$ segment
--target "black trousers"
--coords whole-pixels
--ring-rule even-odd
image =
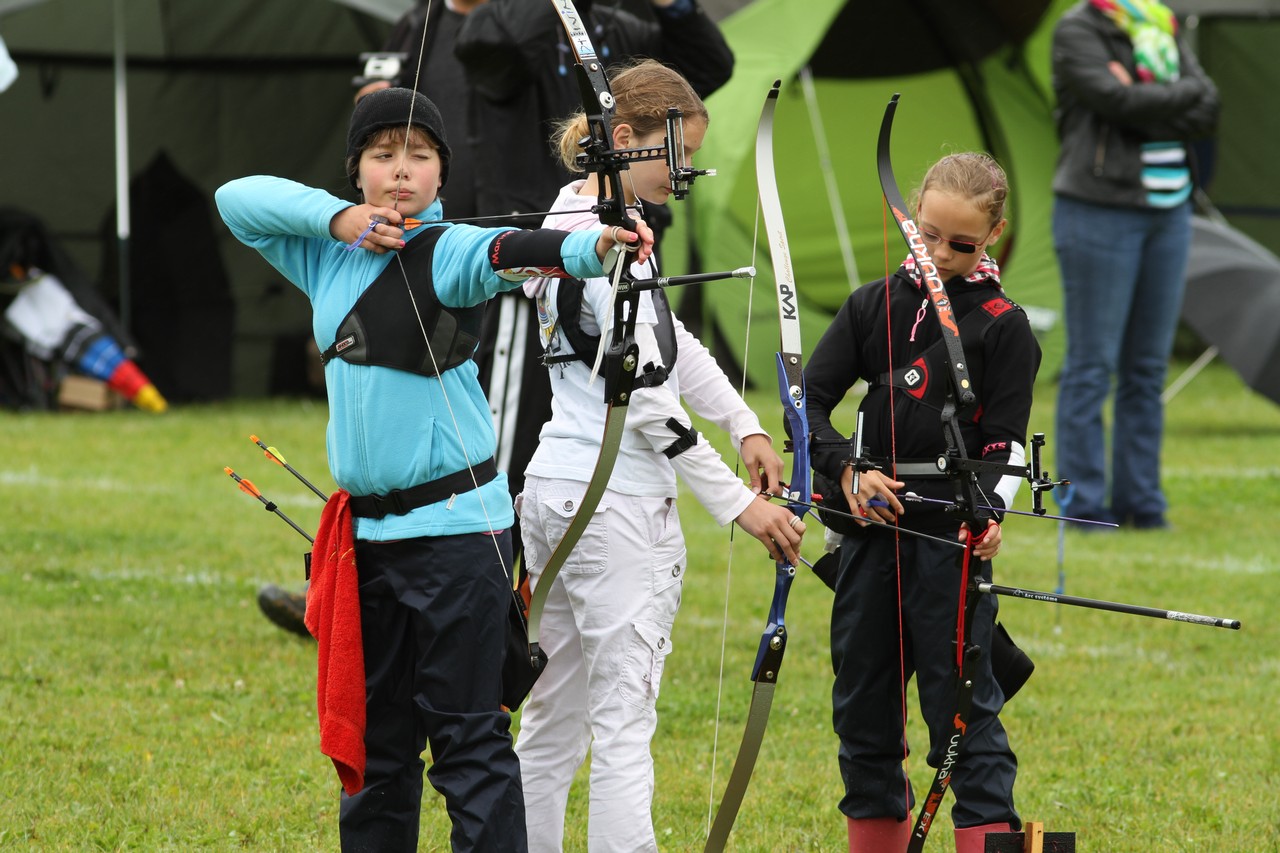
[[[341,848],[345,851],[412,851],[417,850],[424,766],[422,752],[428,743],[433,762],[426,777],[443,796],[452,823],[451,844],[454,851],[527,851],[520,769],[510,734],[510,715],[500,708],[501,676],[510,593],[494,541],[510,566],[510,537],[506,530],[495,537],[484,534],[416,538],[385,543],[358,541],[356,549],[366,676],[366,785],[356,796],[342,796],[340,807]]]
[[[955,639],[961,575],[958,549],[905,535],[901,539],[902,646],[899,654],[899,590],[893,536],[875,534],[844,538],[832,619],[833,723],[840,740],[839,761],[846,792],[839,808],[851,818],[902,817],[915,805],[904,775],[903,683],[915,675],[930,742],[927,764],[939,768],[951,735],[956,708]],[[997,606],[994,596],[981,596],[972,625],[971,641],[983,650],[977,663],[966,663],[966,675],[974,678],[971,715],[950,784],[956,800],[952,813],[955,826],[965,827],[1005,821],[1020,826],[1012,800],[1017,761],[998,716],[1005,700],[992,675],[989,653]],[[971,571],[990,575],[991,564],[973,561]]]

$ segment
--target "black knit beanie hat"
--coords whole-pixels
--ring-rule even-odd
[[[352,114],[347,141],[347,161],[356,164],[349,175],[351,186],[356,189],[359,156],[370,138],[376,131],[391,127],[405,127],[410,123],[426,131],[437,147],[441,161],[440,178],[442,187],[447,181],[451,152],[445,136],[443,121],[438,109],[426,96],[405,88],[378,89],[360,99]]]

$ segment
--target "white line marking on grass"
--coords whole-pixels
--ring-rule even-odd
[[[1189,561],[1197,568],[1229,574],[1258,575],[1274,573],[1280,570],[1280,562],[1275,558],[1265,558],[1261,555],[1254,555],[1250,557],[1235,558],[1231,557],[1222,557],[1205,560]]]
[[[126,492],[131,493],[168,494],[188,493],[190,489],[180,486],[157,485],[153,483],[143,484],[108,477],[86,478],[60,478],[41,474],[38,469],[33,466],[23,470],[0,470],[0,486],[13,486],[27,488],[62,489],[116,493]],[[319,509],[323,504],[309,491],[303,495],[290,493],[279,495],[266,494],[267,498],[284,509]],[[210,475],[210,483],[216,483],[216,477],[227,479],[224,473]],[[235,490],[235,483],[225,489],[230,492]],[[207,487],[211,492],[215,487],[211,485]]]
[[[131,568],[105,570],[97,568],[91,569],[87,572],[88,578],[97,582],[162,582],[177,586],[218,587],[249,587],[254,585],[252,581],[207,571],[193,571],[182,568],[158,567],[153,569]]]
[[[1167,565],[1171,563],[1178,566],[1236,575],[1265,575],[1280,571],[1280,558],[1259,553],[1248,555],[1230,555],[1205,558],[1198,553],[1186,554],[1162,561]]]
[[[1214,471],[1215,477],[1231,480],[1238,479],[1280,479],[1280,467],[1250,466],[1252,467],[1237,467],[1219,468],[1215,467]],[[1192,479],[1201,480],[1205,477],[1203,468],[1172,466],[1165,466],[1162,470],[1162,476],[1173,479]]]
[[[158,487],[152,484],[139,484],[106,477],[90,478],[60,478],[43,475],[33,466],[23,470],[0,470],[0,485],[49,488],[64,488],[116,492],[172,492],[176,489]]]
[[[1051,659],[1086,658],[1093,660],[1112,660],[1150,663],[1162,667],[1168,671],[1175,672],[1185,669],[1184,664],[1164,650],[1149,651],[1138,645],[1120,643],[1095,645],[1068,644],[1060,642],[1046,642],[1035,640],[1029,640],[1021,644],[1031,656]]]

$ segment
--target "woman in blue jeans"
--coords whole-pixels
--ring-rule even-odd
[[[1181,38],[1171,10],[1154,0],[1082,0],[1058,21],[1053,38],[1053,75],[1061,149],[1054,180],[1053,232],[1063,283],[1067,345],[1057,407],[1057,463],[1059,474],[1073,482],[1062,504],[1075,517],[1120,522],[1138,528],[1165,528],[1167,504],[1160,485],[1160,451],[1163,428],[1161,394],[1181,304],[1190,239],[1192,168],[1187,142],[1213,132],[1219,114],[1218,92]],[[1115,377],[1109,494],[1103,407]]]

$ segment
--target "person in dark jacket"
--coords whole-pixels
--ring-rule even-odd
[[[912,796],[903,771],[905,679],[914,673],[930,738],[929,765],[941,767],[957,710],[954,665],[960,570],[955,547],[858,521],[841,540],[831,626],[834,728],[840,739],[839,762],[846,791],[839,808],[848,819],[850,852],[867,853],[906,849]],[[832,425],[830,414],[859,379],[870,384],[858,410],[864,415],[863,445],[869,458],[931,462],[947,450],[941,414],[948,379],[941,327],[911,256],[891,277],[860,287],[847,299],[814,351],[805,373],[815,472],[843,492],[853,514],[935,536],[964,541],[971,534],[949,512],[930,504],[904,503],[906,493],[953,500],[953,486],[948,480],[891,477],[879,471],[863,472],[855,492],[848,443]],[[1003,234],[1008,186],[1004,171],[985,154],[960,153],[941,158],[926,174],[919,195],[917,223],[952,305],[978,403],[957,413],[967,456],[988,462],[1022,464],[1040,351],[1024,312],[1004,295],[996,262],[985,251]],[[989,653],[964,670],[974,681],[971,715],[952,779],[957,851],[982,851],[986,834],[1020,826],[1012,797],[1017,762],[998,716],[1006,698],[993,677]],[[987,472],[978,479],[986,503],[997,511],[1010,506],[1021,479]],[[969,640],[983,650],[991,650],[997,606],[994,596],[982,596],[974,612]],[[992,518],[974,550],[981,576],[989,580],[1001,540],[1000,523]]]
[[[1052,59],[1061,150],[1054,178],[1053,232],[1063,283],[1067,350],[1059,389],[1056,430],[1058,474],[1072,482],[1061,502],[1066,513],[1079,518],[1120,522],[1139,529],[1167,527],[1167,504],[1159,479],[1164,406],[1160,398],[1181,304],[1191,235],[1192,161],[1188,142],[1212,133],[1219,113],[1219,94],[1184,41],[1170,9],[1153,0],[1083,0],[1064,15],[1054,29]],[[1104,433],[1103,408],[1115,379],[1114,415],[1109,443]],[[1111,446],[1110,485],[1105,452]]]

